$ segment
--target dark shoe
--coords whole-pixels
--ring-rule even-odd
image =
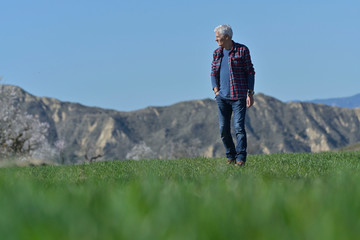
[[[236,161],[236,162],[235,166],[244,167],[245,166],[245,162],[243,161]]]
[[[227,160],[227,163],[230,164],[235,164],[236,160]]]

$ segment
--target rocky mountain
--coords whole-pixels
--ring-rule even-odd
[[[146,159],[160,158],[167,159],[202,156],[209,157],[217,157],[224,156],[224,150],[219,136],[217,108],[215,101],[211,99],[207,99],[182,102],[167,107],[149,107],[138,111],[124,112],[85,106],[77,103],[63,102],[52,98],[36,97],[18,88],[17,97],[23,109],[29,113],[38,116],[40,120],[48,122],[50,126],[48,139],[52,144],[58,139],[64,139],[66,144],[65,149],[65,156],[68,163],[72,163],[84,161],[86,157],[97,156],[101,155],[103,160]],[[255,105],[248,110],[246,122],[248,137],[248,154],[274,153],[281,152],[313,152],[326,151],[360,142],[360,109],[350,109],[301,102],[285,103],[274,98],[259,93],[255,97]]]
[[[317,99],[309,101],[310,102],[314,103],[323,104],[331,106],[343,107],[350,108],[360,108],[360,94],[356,94],[356,95],[348,97],[338,98],[321,99]]]

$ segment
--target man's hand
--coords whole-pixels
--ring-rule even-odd
[[[219,93],[219,88],[218,87],[214,87],[213,91],[214,91],[215,96],[217,96]]]
[[[254,98],[252,94],[250,95],[248,95],[246,100],[247,106],[249,109],[254,103]]]

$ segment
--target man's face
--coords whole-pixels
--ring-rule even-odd
[[[218,44],[220,47],[224,47],[224,43],[228,41],[229,41],[229,36],[225,35],[221,35],[217,32],[215,32],[215,40]]]

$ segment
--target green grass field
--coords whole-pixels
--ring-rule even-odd
[[[64,166],[11,167],[0,169],[0,239],[154,239],[158,240],[163,239],[293,239],[358,239],[360,235],[360,152],[339,152],[337,153],[253,155],[248,157],[247,167],[241,168],[227,165],[225,159],[209,159],[203,158],[170,160],[114,161],[80,165]]]

